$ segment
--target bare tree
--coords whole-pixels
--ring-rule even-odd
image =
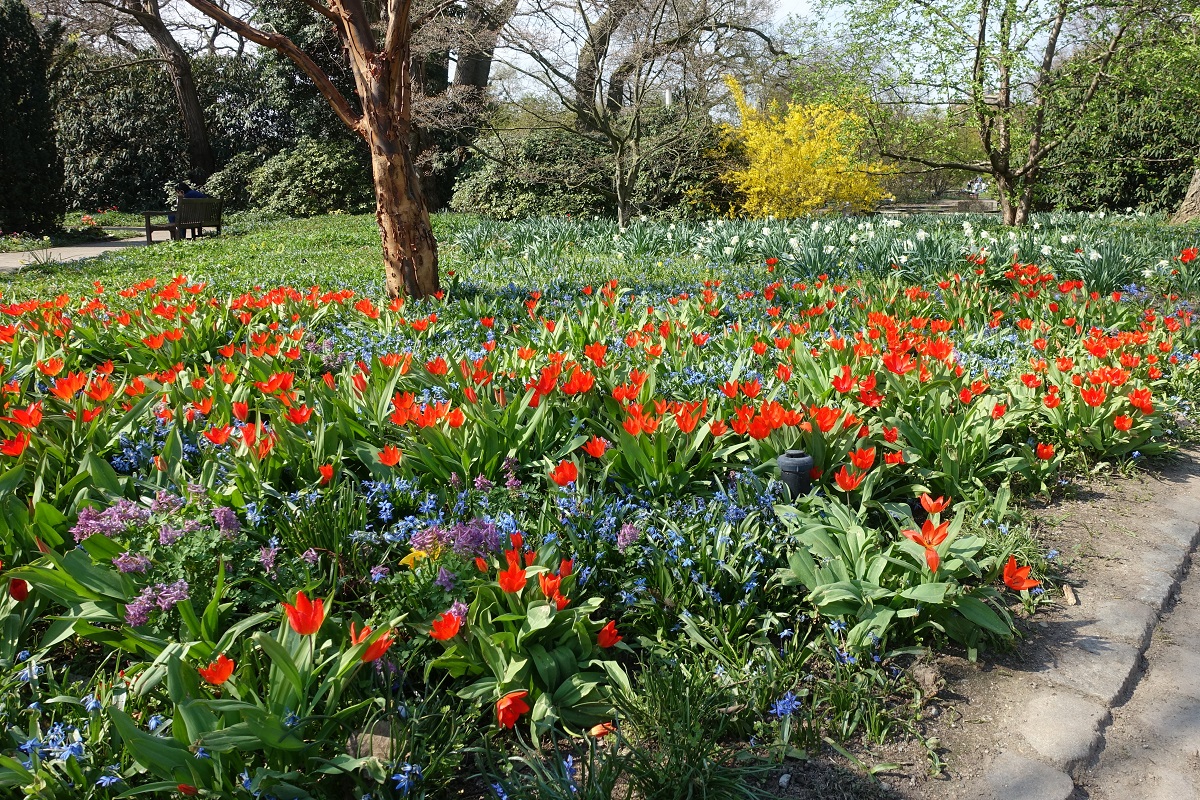
[[[721,78],[739,58],[761,64],[780,54],[770,34],[762,27],[770,16],[770,6],[745,0],[528,0],[502,35],[500,58],[517,77],[506,87],[510,99],[541,127],[562,129],[603,144],[611,156],[607,186],[591,186],[615,200],[620,224],[625,225],[634,213],[633,192],[646,166],[681,156],[683,140],[706,122],[714,101],[709,88],[722,85]],[[671,106],[670,125],[653,125],[652,118],[663,119],[663,106]]]
[[[830,0],[827,5],[838,10],[850,39],[875,56],[879,81],[875,101],[888,117],[893,106],[946,108],[976,130],[984,157],[979,160],[939,159],[904,150],[883,152],[886,157],[931,168],[961,170],[994,178],[1005,225],[1022,225],[1027,221],[1039,177],[1048,157],[1076,131],[1073,124],[1050,126],[1047,122],[1050,106],[1069,103],[1079,119],[1116,62],[1142,44],[1147,20],[1177,11],[1174,0],[854,0]],[[1062,69],[1064,57],[1075,55],[1073,69]]]

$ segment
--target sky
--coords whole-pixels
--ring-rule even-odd
[[[776,16],[776,22],[783,22],[791,15],[798,15],[802,16],[806,15],[811,11],[812,5],[808,0],[776,0],[778,6]]]

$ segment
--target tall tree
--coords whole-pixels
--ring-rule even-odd
[[[63,213],[62,166],[55,145],[52,110],[48,86],[58,28],[53,26],[45,32],[38,30],[29,10],[22,0],[0,0],[0,110],[0,228],[5,232],[44,232],[58,227]]]
[[[770,17],[770,5],[752,0],[531,0],[521,8],[501,39],[505,64],[523,80],[510,89],[510,97],[543,129],[559,128],[603,145],[611,154],[609,184],[589,187],[612,195],[622,226],[636,213],[633,200],[635,187],[647,167],[691,151],[685,141],[702,128],[715,101],[709,87],[720,87],[722,75],[738,71],[737,62],[769,63],[779,52],[763,26]],[[661,118],[663,105],[671,106],[672,125],[650,125],[651,117]]]
[[[387,288],[391,296],[425,297],[439,291],[437,248],[411,149],[414,68],[412,46],[414,24],[420,24],[442,9],[438,5],[414,19],[412,0],[384,0],[377,15],[371,15],[362,0],[305,0],[313,12],[334,28],[350,59],[358,107],[353,106],[311,55],[286,36],[262,30],[210,0],[187,0],[193,7],[244,38],[288,57],[316,86],[342,122],[365,141],[370,151],[376,199],[376,214],[382,241]]]
[[[93,45],[118,49],[142,61],[147,38],[167,69],[186,138],[191,178],[201,183],[216,170],[216,165],[189,53],[177,37],[174,23],[169,23],[164,14],[168,0],[36,0],[40,12],[63,22]]]
[[[1149,34],[1162,28],[1150,22],[1184,13],[1176,0],[854,0],[827,0],[826,7],[839,11],[840,26],[861,49],[877,58],[875,74],[881,78],[875,100],[880,109],[895,105],[949,107],[977,133],[985,157],[976,161],[937,160],[903,151],[884,152],[896,160],[989,175],[994,179],[1005,225],[1025,224],[1046,159],[1074,132],[1072,124],[1053,128],[1047,124],[1048,110],[1068,96],[1079,113],[1090,106],[1114,65],[1144,45]],[[1086,69],[1061,70],[1063,56],[1086,51]]]

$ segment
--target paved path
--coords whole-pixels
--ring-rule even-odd
[[[1147,668],[1127,703],[1112,710],[1113,723],[1105,733],[1103,749],[1097,764],[1082,776],[1079,795],[1094,800],[1194,800],[1200,796],[1200,612],[1200,569],[1194,565],[1183,585],[1179,602],[1156,629],[1146,656]]]
[[[1077,592],[1079,604],[1064,608],[1047,629],[1047,641],[1030,652],[1023,664],[991,680],[1006,702],[995,702],[994,759],[962,787],[943,796],[995,800],[1200,800],[1200,566],[1189,568],[1200,536],[1200,461],[1191,453],[1187,468],[1175,475],[1169,493],[1144,506],[1118,530],[1126,544],[1118,550],[1108,538],[1105,549],[1116,568],[1106,574],[1097,564],[1091,581]]]
[[[25,252],[0,253],[0,273],[19,271],[25,265],[40,262],[53,262],[62,263],[97,257],[107,252],[145,245],[144,236],[133,239],[127,239],[51,248],[49,251]]]

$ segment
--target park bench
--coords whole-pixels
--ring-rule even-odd
[[[151,244],[154,231],[172,231],[172,238],[185,238],[189,229],[192,233],[192,239],[202,235],[205,228],[215,228],[217,235],[221,233],[222,224],[221,219],[223,204],[221,198],[180,198],[177,211],[144,211],[146,241]],[[174,213],[175,222],[154,223],[152,218],[166,216]]]

